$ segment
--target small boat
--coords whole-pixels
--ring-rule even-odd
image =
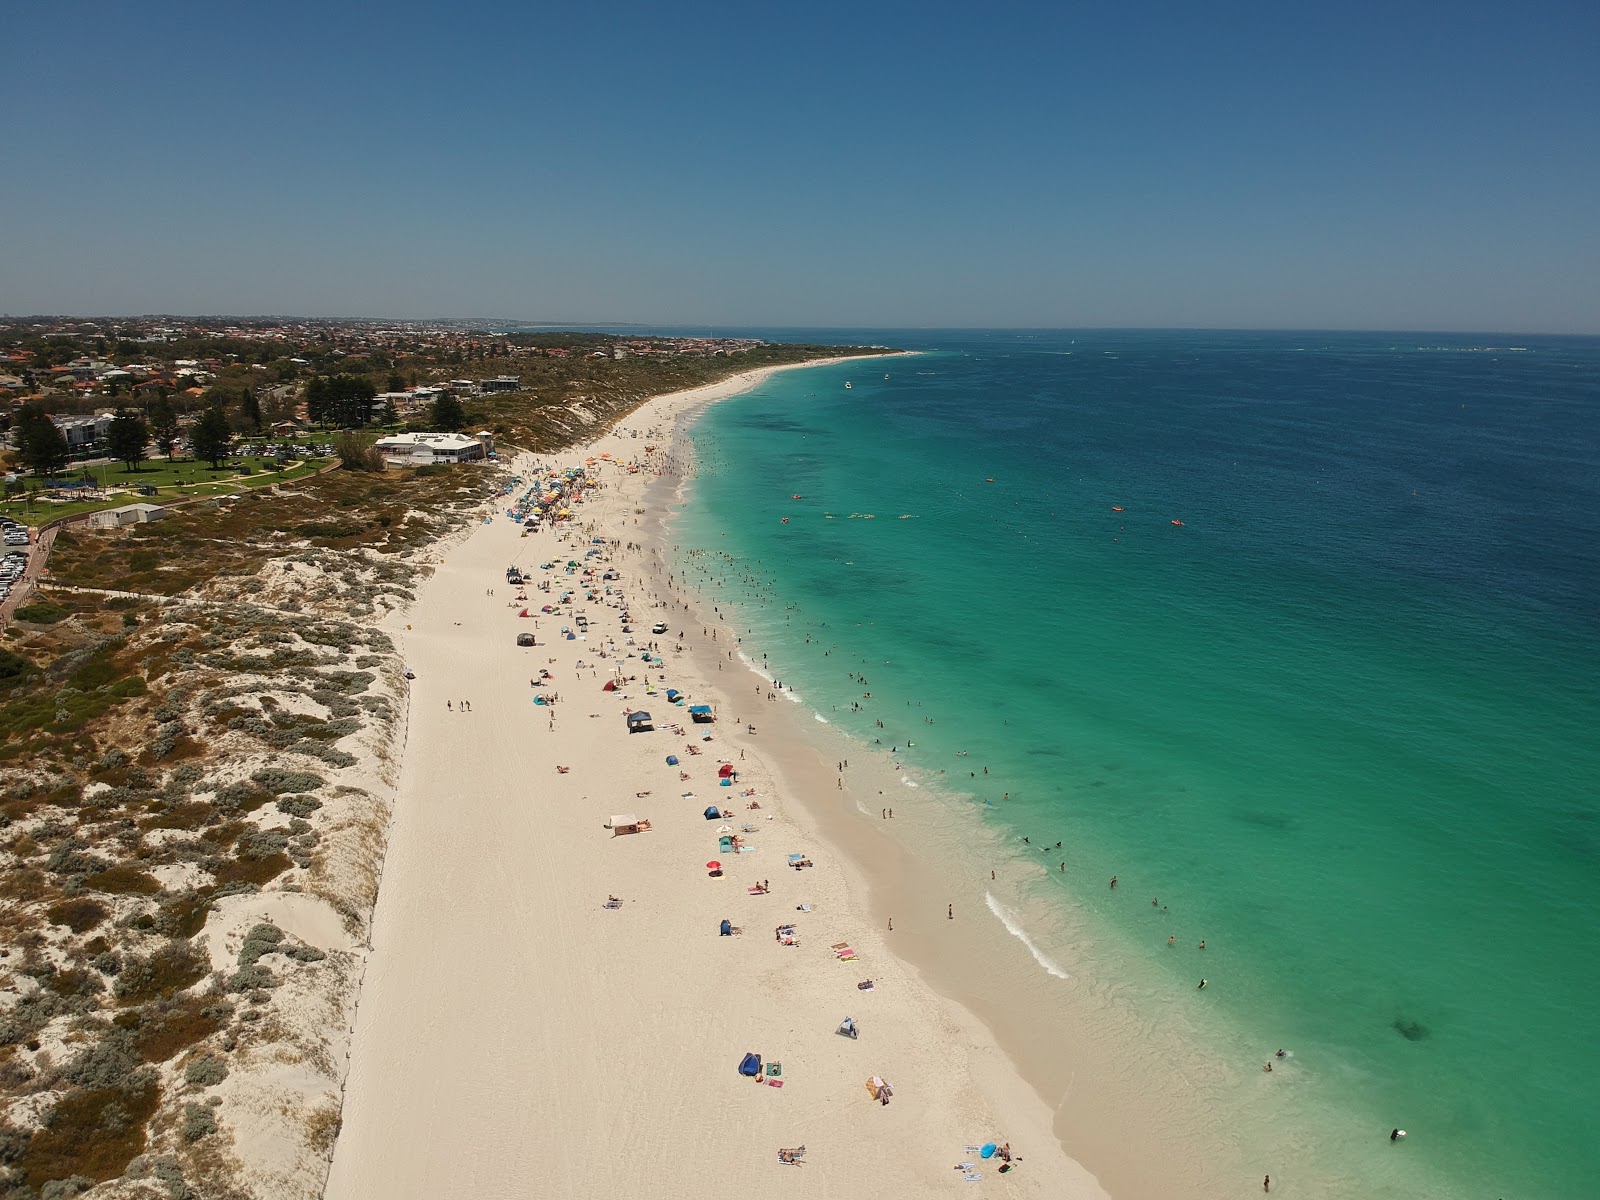
[[[883,377],[885,381],[890,380],[890,374],[886,373]]]
[[[1174,526],[1183,526],[1184,522],[1182,520],[1174,519],[1170,522]]]
[[[852,387],[852,383],[850,381],[846,381],[844,385],[845,389],[849,391]]]
[[[1120,506],[1112,506],[1111,511],[1119,513],[1124,512],[1124,507]]]

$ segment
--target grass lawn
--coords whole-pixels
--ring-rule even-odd
[[[269,458],[231,458],[222,468],[214,470],[206,463],[183,459],[170,464],[163,460],[149,460],[135,473],[116,463],[88,468],[93,478],[109,489],[128,489],[108,497],[96,492],[94,498],[57,502],[39,501],[30,507],[25,496],[0,504],[0,511],[27,524],[42,524],[52,520],[141,501],[168,503],[187,497],[228,494],[238,490],[285,482],[311,474],[330,461],[325,459],[293,464],[283,471],[277,470],[276,459]],[[141,486],[153,486],[158,490],[155,496],[142,495],[135,490]],[[251,475],[240,474],[240,467],[249,467]]]

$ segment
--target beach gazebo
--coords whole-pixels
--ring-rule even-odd
[[[651,715],[643,710],[637,710],[626,715],[627,729],[629,733],[654,730]]]

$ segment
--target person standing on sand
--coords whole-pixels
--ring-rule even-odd
[[[892,931],[893,927],[892,922],[892,916],[888,920],[888,931]]]
[[[947,904],[947,918],[953,921],[953,904]]]
[[[447,700],[447,710],[453,711],[453,703],[451,700]]]
[[[1263,1192],[1270,1192],[1270,1175],[1265,1175],[1263,1181]]]

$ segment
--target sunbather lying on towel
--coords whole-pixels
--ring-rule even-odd
[[[796,1148],[779,1148],[778,1155],[780,1163],[791,1165],[804,1165],[802,1159],[806,1149],[803,1145]]]

